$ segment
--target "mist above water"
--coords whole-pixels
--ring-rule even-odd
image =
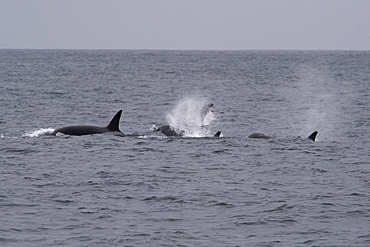
[[[184,131],[186,137],[206,137],[213,136],[212,127],[216,118],[213,112],[209,111],[205,116],[201,114],[204,106],[211,103],[205,99],[187,96],[180,100],[171,111],[166,114],[166,119],[168,124],[173,127],[177,131]]]

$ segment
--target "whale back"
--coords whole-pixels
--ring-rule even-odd
[[[54,130],[52,134],[57,136],[62,135],[78,135],[76,136],[85,135],[86,135],[108,133],[118,136],[124,136],[124,135],[119,129],[119,123],[122,112],[122,109],[115,114],[115,115],[110,122],[107,127],[103,127],[88,125],[83,125],[69,126],[61,128]]]
[[[249,134],[248,138],[258,138],[269,139],[273,137],[269,136],[268,136],[262,133],[254,133],[250,135]]]
[[[80,125],[78,126],[69,126],[57,129],[51,134],[56,135],[84,135],[97,134],[101,134],[107,132],[106,128],[104,127],[93,126],[87,125]]]

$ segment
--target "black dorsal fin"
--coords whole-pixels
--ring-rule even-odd
[[[119,131],[120,133],[119,126],[120,119],[122,112],[122,110],[121,110],[117,112],[110,122],[106,128],[109,130],[107,131]]]
[[[215,135],[213,136],[216,137],[220,137],[221,133],[221,131],[217,131]]]
[[[315,141],[316,137],[318,133],[318,131],[314,131],[312,134],[311,132],[311,135],[307,138],[313,141]]]

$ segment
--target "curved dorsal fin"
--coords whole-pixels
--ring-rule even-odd
[[[311,135],[307,138],[313,141],[315,141],[316,137],[318,133],[318,131],[314,131],[312,134],[311,132]]]
[[[119,126],[120,119],[122,112],[122,110],[121,110],[117,112],[110,122],[106,128],[110,131],[119,131],[120,133]]]

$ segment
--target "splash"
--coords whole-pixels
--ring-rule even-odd
[[[178,102],[174,109],[171,112],[167,113],[166,117],[168,124],[172,126],[177,132],[184,131],[186,137],[204,137],[213,136],[210,129],[212,123],[215,119],[215,116],[213,112],[209,111],[205,116],[201,114],[204,106],[209,103],[208,101],[191,97],[186,97]]]
[[[54,130],[53,128],[40,128],[42,129],[33,130],[35,131],[26,132],[26,133],[21,136],[23,137],[39,137],[39,136],[51,134]]]
[[[296,82],[297,83],[293,93],[294,97],[292,97],[294,105],[301,107],[301,137],[306,138],[311,133],[317,129],[321,134],[323,129],[327,136],[337,132],[335,127],[336,123],[340,122],[342,117],[340,102],[341,98],[337,93],[338,87],[333,86],[338,84],[330,74],[325,67],[320,68],[300,65],[296,71],[301,79]],[[322,134],[318,137],[321,138]]]

